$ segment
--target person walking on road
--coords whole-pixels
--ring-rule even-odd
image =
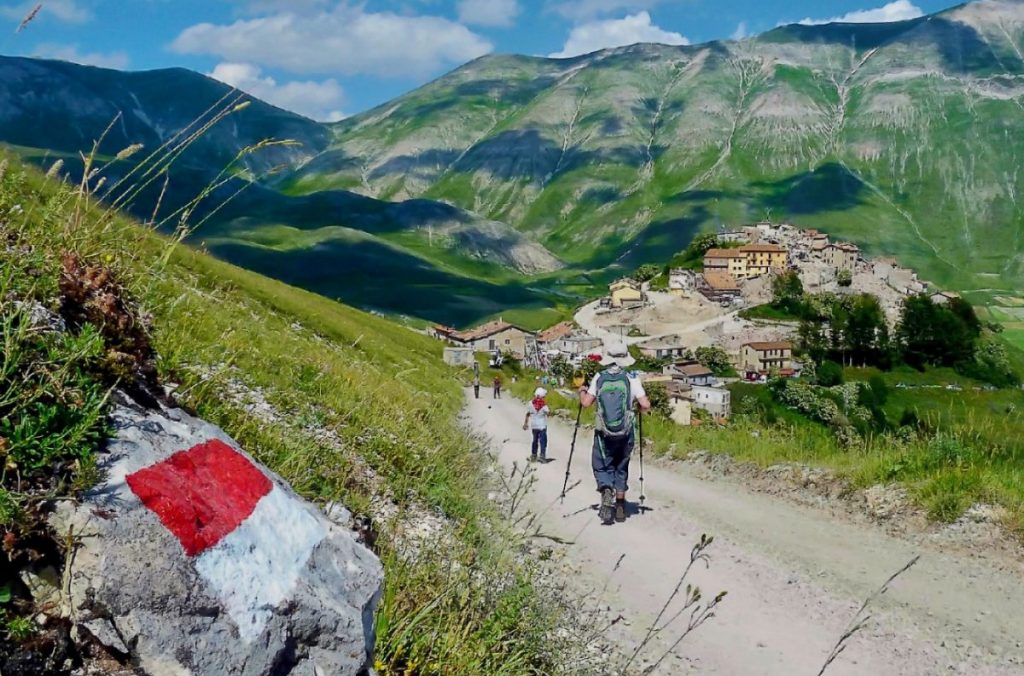
[[[493,381],[493,399],[501,399],[501,394],[502,380],[500,375],[496,375]]]
[[[481,384],[480,379],[480,366],[478,362],[474,362],[474,372],[473,387],[475,399],[480,399],[480,388]]]
[[[601,495],[599,517],[605,525],[625,521],[625,496],[628,489],[628,472],[630,459],[635,443],[634,420],[634,406],[639,405],[641,414],[652,408],[640,379],[627,374],[619,363],[629,359],[625,345],[614,344],[606,347],[606,355],[601,362],[606,368],[593,378],[589,386],[580,388],[580,403],[584,409],[597,404],[592,455],[592,465],[598,490]]]
[[[535,396],[528,406],[523,425],[523,430],[532,429],[532,440],[530,461],[546,463],[547,436],[548,418],[550,411],[545,399],[547,392],[543,387],[538,387],[535,391]]]

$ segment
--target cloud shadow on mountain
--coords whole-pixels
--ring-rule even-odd
[[[941,16],[927,16],[905,21],[885,23],[857,24],[839,23],[806,26],[797,24],[782,27],[764,35],[759,39],[771,42],[781,42],[787,39],[808,43],[831,43],[840,44],[862,51],[899,43],[908,48],[919,51],[929,47],[936,49],[942,58],[944,66],[951,72],[961,73],[984,74],[1003,72],[1003,68],[988,42],[971,25],[953,21]]]
[[[753,182],[750,198],[762,207],[775,209],[790,216],[796,216],[851,209],[862,203],[867,188],[861,180],[839,163],[827,163],[812,171],[795,175],[776,181]]]

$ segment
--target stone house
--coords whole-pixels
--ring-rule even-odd
[[[946,305],[955,299],[960,299],[960,294],[948,291],[941,291],[931,294],[930,298],[935,305]]]
[[[691,386],[711,386],[716,384],[717,380],[712,371],[698,362],[692,361],[688,361],[670,365],[665,368],[665,372],[670,375],[674,380],[678,380]]]
[[[557,349],[550,346],[559,340],[572,334],[574,330],[574,326],[571,322],[565,321],[554,325],[540,332],[537,336],[538,346],[542,349]]]
[[[678,269],[672,269],[669,274],[669,292],[676,295],[681,295],[693,291],[696,286],[696,273],[690,270]]]
[[[534,333],[499,319],[467,331],[459,332],[452,337],[452,341],[463,346],[472,348],[475,352],[510,351],[521,359],[526,353],[527,340],[534,338]]]
[[[741,348],[739,358],[739,368],[746,372],[765,373],[775,370],[783,370],[792,369],[792,344],[786,341],[773,341],[769,342],[752,342],[744,344]]]
[[[572,357],[597,353],[601,351],[603,344],[601,339],[582,332],[578,332],[571,335],[560,338],[549,345],[548,349],[555,350]]]
[[[687,352],[688,348],[682,341],[679,336],[665,336],[638,343],[637,347],[642,355],[657,359],[661,359],[665,358],[670,359],[682,356]]]
[[[849,243],[834,243],[827,246],[824,251],[825,259],[827,263],[838,271],[843,270],[853,272],[860,257],[860,250],[856,245]]]
[[[699,284],[698,289],[702,294],[710,300],[717,302],[722,301],[728,301],[740,295],[740,290],[738,282],[734,276],[726,272],[706,272],[702,275],[702,283]]]

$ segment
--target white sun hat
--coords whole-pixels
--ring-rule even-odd
[[[538,387],[535,391],[534,393],[535,397],[543,398],[547,395],[547,391],[546,389],[542,387]]]
[[[601,362],[602,366],[609,366],[616,363],[620,366],[627,366],[632,365],[634,361],[630,355],[627,347],[625,343],[617,340],[613,340],[604,344],[604,353]]]

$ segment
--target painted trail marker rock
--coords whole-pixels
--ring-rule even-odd
[[[381,562],[348,531],[333,524],[316,507],[296,495],[284,481],[249,457],[221,429],[176,410],[153,412],[119,406],[111,417],[118,434],[99,461],[106,479],[78,505],[62,505],[53,518],[60,534],[71,532],[78,541],[63,606],[75,623],[115,650],[128,649],[143,670],[154,675],[204,675],[357,674],[368,672],[373,643],[373,616],[383,580]]]

